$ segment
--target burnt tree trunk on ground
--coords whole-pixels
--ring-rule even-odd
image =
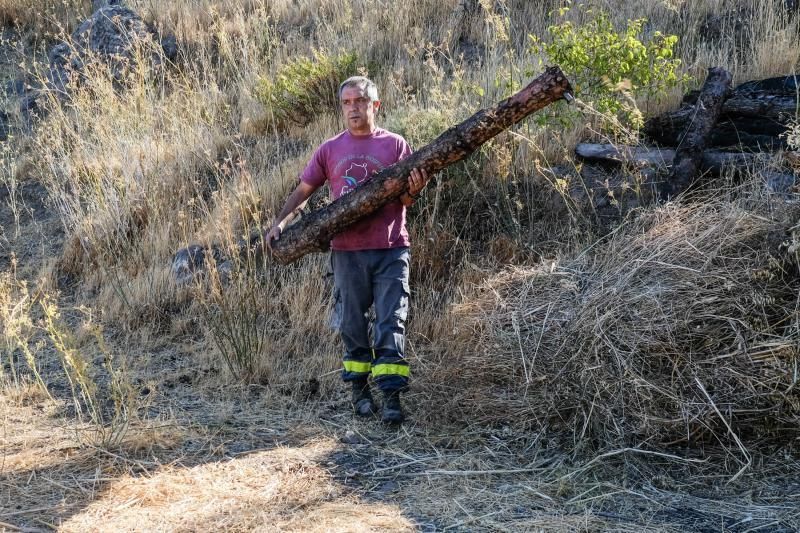
[[[787,131],[787,123],[796,116],[797,98],[793,96],[759,94],[750,96],[731,96],[723,105],[720,120],[711,132],[708,146],[738,146],[766,148],[782,147],[786,143],[778,136]],[[694,116],[694,106],[686,106],[674,112],[664,114],[648,120],[643,130],[648,137],[663,145],[674,146],[678,144],[684,131]]]
[[[786,160],[793,164],[800,166],[796,152],[785,152],[778,156],[767,153],[747,153],[734,151],[706,150],[702,155],[699,171],[719,176],[729,172],[735,176],[746,176],[756,167],[767,167],[758,171],[768,192],[781,194],[790,192],[794,186],[796,178],[792,170],[784,169]],[[581,143],[576,146],[575,153],[580,160],[586,163],[608,169],[623,167],[640,170],[651,169],[655,170],[667,168],[674,159],[676,151],[670,148],[664,148],[603,144]],[[647,185],[657,186],[659,182],[653,181]]]
[[[721,115],[711,134],[708,145],[715,147],[736,146],[765,149],[783,148],[786,142],[779,136],[787,131],[789,122],[795,118],[798,106],[798,87],[793,76],[746,82],[736,87],[730,96],[723,104]],[[694,108],[700,91],[693,91],[684,96],[682,107],[676,111],[665,113],[647,120],[642,130],[650,139],[662,145],[675,146],[679,144],[683,133],[694,115]]]
[[[273,257],[281,264],[290,263],[309,253],[327,250],[332,237],[356,221],[373,213],[389,202],[398,198],[407,191],[410,171],[414,168],[425,169],[429,175],[465,158],[490,139],[534,112],[564,97],[571,89],[569,82],[558,67],[551,67],[519,92],[490,109],[481,110],[462,123],[447,130],[432,142],[403,160],[379,172],[363,185],[324,208],[311,213],[284,231],[279,241],[273,242]]]
[[[622,166],[637,168],[656,167],[667,167],[671,165],[676,155],[676,150],[671,148],[663,148],[605,144],[581,143],[575,147],[575,154],[582,161],[593,164],[597,164],[610,168]],[[725,169],[734,167],[745,169],[754,165],[758,159],[758,154],[738,152],[729,152],[718,150],[706,150],[701,157],[700,171],[720,175]]]
[[[701,165],[703,155],[711,132],[719,117],[722,110],[723,103],[730,92],[732,77],[729,72],[719,67],[710,68],[694,109],[694,114],[677,148],[669,177],[666,182],[659,187],[658,195],[662,199],[669,199],[686,190],[696,178]]]

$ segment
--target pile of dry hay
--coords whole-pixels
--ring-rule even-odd
[[[749,208],[721,200],[686,206],[668,206],[651,211],[580,254],[544,268],[511,270],[489,280],[454,310],[461,350],[450,354],[435,379],[452,387],[451,404],[442,412],[467,414],[469,419],[479,423],[502,424],[611,445],[665,444],[714,438],[736,444],[766,437],[794,438],[800,435],[800,368],[799,279],[795,236],[800,208]]]

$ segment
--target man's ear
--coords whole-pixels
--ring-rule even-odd
[[[379,100],[375,100],[374,102],[373,100],[374,110],[377,113],[379,110],[381,105],[381,101]]]

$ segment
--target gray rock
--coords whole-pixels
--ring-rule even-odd
[[[752,20],[754,20],[754,8],[746,5],[742,5],[719,13],[711,12],[702,20],[698,29],[698,33],[701,42],[714,44],[727,43],[733,46],[740,54],[744,54],[746,47],[740,45],[751,40],[752,28]],[[688,9],[691,3],[684,4],[684,9]]]
[[[178,250],[173,258],[171,271],[172,269],[173,278],[180,284],[184,284],[190,282],[194,277],[195,273],[202,271],[205,265],[207,253],[210,251],[199,245],[194,244],[182,249]],[[213,257],[213,249],[211,253]]]
[[[225,258],[221,250],[217,247],[212,245],[211,249],[195,244],[177,251],[173,258],[171,269],[173,279],[180,285],[186,285],[201,275],[207,272],[211,265],[215,265],[221,283],[227,284],[233,272],[233,263]]]
[[[377,487],[376,492],[384,494],[388,493],[395,492],[399,490],[400,486],[395,480],[391,480],[384,483]]]
[[[31,91],[25,96],[20,99],[19,106],[20,114],[23,120],[23,122],[26,128],[30,128],[32,125],[32,118],[39,115],[40,109],[39,97],[41,96],[42,91],[37,89]]]
[[[8,96],[12,96],[21,97],[25,96],[28,91],[28,87],[27,83],[23,80],[18,79],[16,80],[12,80],[6,83],[5,88],[5,94]]]
[[[344,436],[340,437],[340,442],[351,445],[364,445],[369,444],[369,441],[359,434],[349,429]]]
[[[111,5],[98,10],[78,27],[72,35],[72,44],[62,43],[55,46],[49,53],[50,69],[48,80],[57,91],[64,91],[68,85],[81,79],[86,63],[98,61],[108,65],[115,80],[121,82],[127,69],[133,63],[137,51],[152,42],[153,37],[148,27],[136,13],[127,7],[116,5]]]
[[[797,180],[796,176],[792,173],[768,170],[761,172],[766,189],[769,193],[787,198],[791,198],[796,195],[796,188]]]
[[[85,79],[84,72],[87,64],[105,65],[118,85],[124,86],[126,75],[139,56],[149,56],[152,67],[161,67],[164,57],[173,61],[177,56],[177,42],[173,36],[162,37],[146,24],[137,13],[125,6],[121,0],[106,0],[93,3],[99,8],[72,33],[70,41],[57,44],[48,53],[49,68],[44,89],[55,92],[61,98],[68,98],[71,89],[81,84]],[[39,106],[28,100],[19,109],[25,116]],[[42,92],[34,92],[24,98],[36,100]]]
[[[177,61],[178,57],[178,47],[177,40],[175,35],[167,35],[161,39],[161,46],[164,54],[164,58],[169,61],[173,63]]]
[[[230,260],[226,260],[222,262],[217,264],[217,272],[221,284],[225,285],[229,282],[233,272],[234,268],[233,264]]]
[[[104,7],[112,6],[117,5],[124,5],[124,0],[93,0],[92,6],[92,11],[95,12],[100,9]]]

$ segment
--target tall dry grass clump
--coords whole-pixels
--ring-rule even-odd
[[[727,442],[775,437],[797,438],[800,419],[800,392],[797,388],[800,338],[798,303],[797,223],[800,212],[796,207],[767,208],[719,199],[685,206],[671,205],[651,211],[581,252],[548,265],[530,269],[512,268],[491,278],[452,310],[458,334],[439,380],[455,391],[449,413],[481,423],[514,425],[553,435],[568,434],[576,441],[593,438],[597,443],[631,445],[645,443],[696,442],[714,438]]]
[[[32,32],[40,37],[51,38],[63,31],[69,33],[87,16],[91,13],[92,0],[35,0],[31,1],[15,0],[0,0],[0,23],[4,26],[16,26]]]

